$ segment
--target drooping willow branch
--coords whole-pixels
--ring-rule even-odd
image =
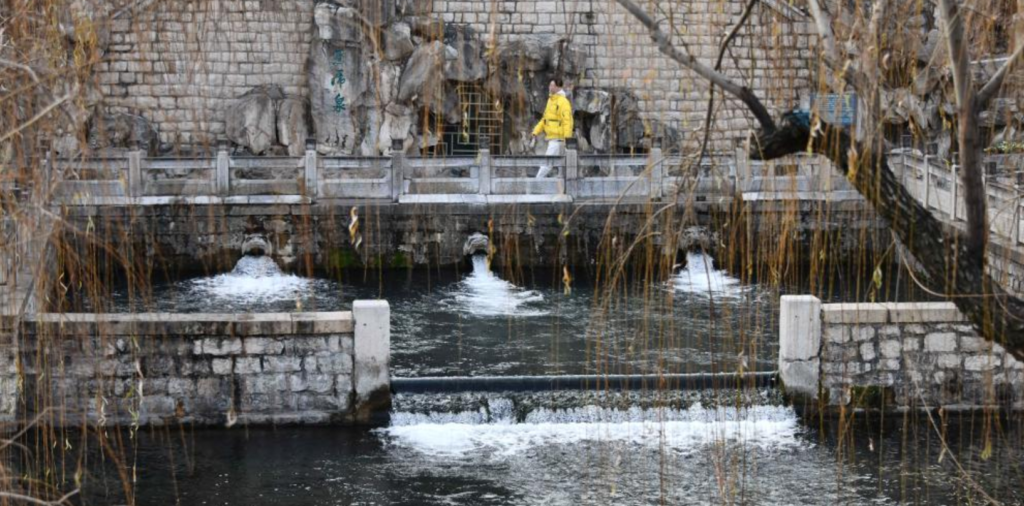
[[[615,0],[646,27],[661,52],[744,103],[762,126],[749,154],[753,159],[770,160],[809,150],[827,157],[853,184],[892,229],[917,260],[923,277],[933,282],[947,279],[948,255],[952,255],[953,272],[948,291],[954,304],[969,318],[983,337],[991,341],[1003,343],[1012,354],[1024,360],[1024,301],[1006,292],[986,271],[984,247],[976,248],[976,237],[986,238],[987,228],[978,229],[977,208],[969,217],[967,234],[943,224],[917,201],[895,177],[879,142],[856,142],[846,130],[823,122],[814,129],[807,114],[786,113],[780,126],[769,115],[765,106],[750,89],[734,82],[719,71],[701,63],[691,55],[676,48],[649,15],[631,0]],[[872,83],[850,60],[840,66],[828,15],[810,0],[812,13],[823,42],[826,64],[853,77],[850,83],[862,96],[875,96],[881,87],[877,72],[872,73],[876,79]],[[959,135],[975,142],[966,146],[962,142],[961,161],[965,174],[972,171],[979,174],[977,180],[965,178],[965,185],[973,185],[969,191],[981,194],[982,227],[984,222],[984,190],[980,177],[980,130],[975,116],[965,123],[962,113]],[[979,92],[964,93],[973,113],[993,87],[998,87],[1022,51],[1018,50]],[[949,53],[955,56],[966,43],[962,38],[949,43]],[[958,19],[954,11],[946,10],[946,19]],[[965,158],[963,147],[972,147],[972,154]],[[947,8],[952,0],[940,0]]]

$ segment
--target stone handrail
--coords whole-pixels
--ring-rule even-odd
[[[939,158],[904,150],[893,152],[890,158],[891,166],[909,192],[930,210],[935,211],[952,223],[963,223],[967,217],[963,201],[959,196],[963,194],[963,186],[959,179],[957,166],[938,163]],[[987,206],[990,229],[993,235],[1015,246],[1022,245],[1021,238],[1022,201],[1019,190],[1009,185],[993,181],[986,181]]]
[[[767,192],[783,199],[797,197],[803,192],[827,193],[844,189],[834,176],[822,177],[825,164],[798,156],[794,162],[801,167],[797,174],[765,174],[768,166],[738,158],[739,164],[700,165],[693,171],[688,170],[679,156],[666,157],[657,146],[644,155],[582,155],[571,145],[562,156],[493,156],[485,147],[472,157],[413,157],[397,152],[389,157],[324,157],[310,144],[302,157],[232,157],[226,144],[219,147],[215,157],[175,159],[145,157],[141,151],[129,151],[125,156],[89,161],[54,160],[60,174],[74,174],[76,179],[61,179],[54,194],[59,202],[70,205],[202,203],[311,203],[318,200],[345,199],[403,202],[488,202],[543,201],[610,200],[626,197],[634,199],[679,199],[692,197],[694,202],[730,203],[737,192]],[[536,170],[544,164],[553,168],[548,178],[535,178]],[[682,166],[682,176],[675,171]]]

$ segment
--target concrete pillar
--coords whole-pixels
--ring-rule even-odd
[[[404,182],[405,168],[404,139],[392,139],[392,166],[391,189],[392,202],[398,202],[399,198],[402,193]]]
[[[316,148],[316,139],[307,137],[305,145],[304,172],[304,176],[305,192],[307,197],[314,199],[318,196],[318,162]]]
[[[479,184],[478,193],[482,195],[488,195],[492,193],[492,182],[493,168],[491,164],[490,145],[490,141],[489,136],[481,136],[480,140],[479,159],[479,167],[478,180]]]
[[[139,147],[136,147],[128,153],[128,173],[127,177],[128,185],[126,189],[126,193],[128,197],[137,198],[144,196],[144,189],[142,177],[142,171],[141,167],[143,152]]]
[[[781,297],[780,331],[779,372],[787,393],[805,395],[816,398],[818,393],[820,372],[821,330],[821,301],[813,296],[785,296]]]
[[[230,156],[228,150],[228,144],[227,140],[223,139],[218,142],[218,147],[216,163],[215,186],[216,194],[222,196],[228,196],[230,192]]]
[[[659,142],[655,141],[653,144],[648,157],[648,165],[651,166],[650,183],[650,190],[649,197],[652,199],[660,199],[663,195],[664,170],[665,166],[663,153]]]
[[[357,421],[366,423],[386,416],[391,405],[389,367],[390,345],[390,310],[388,302],[383,300],[358,300],[353,303],[354,336],[353,357],[353,382],[355,393],[355,417]]]

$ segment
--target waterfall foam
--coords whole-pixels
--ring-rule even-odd
[[[474,255],[472,259],[473,269],[471,273],[457,284],[447,303],[453,305],[456,309],[474,316],[488,317],[493,316],[507,316],[528,317],[545,315],[549,312],[537,306],[545,301],[543,295],[536,291],[523,289],[495,275],[490,271],[485,255]]]
[[[744,287],[739,279],[729,276],[725,270],[715,270],[714,260],[706,254],[695,252],[688,252],[686,266],[672,279],[672,286],[677,291],[698,295],[722,297],[739,297],[750,287]]]
[[[295,300],[307,294],[311,289],[314,280],[283,273],[271,257],[247,255],[242,257],[231,272],[187,281],[186,289],[190,296],[209,299],[215,304],[219,301],[231,301],[232,305],[240,306],[271,303],[280,301]],[[210,309],[216,309],[214,304]]]
[[[696,452],[715,444],[737,444],[754,446],[766,450],[780,449],[798,445],[799,426],[795,412],[790,407],[757,405],[741,408],[727,406],[705,407],[697,403],[686,409],[658,407],[616,409],[591,405],[564,409],[540,408],[529,412],[518,422],[512,400],[498,398],[489,400],[488,406],[463,412],[393,413],[390,427],[378,431],[392,444],[409,448],[424,454],[453,457],[482,453],[500,456],[514,455],[538,446],[617,442],[645,446],[660,446],[682,453]]]

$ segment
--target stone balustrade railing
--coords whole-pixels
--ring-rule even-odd
[[[962,196],[964,189],[959,177],[959,166],[946,164],[937,157],[924,155],[908,150],[896,150],[890,157],[890,164],[897,176],[910,193],[930,210],[952,223],[964,223],[967,215]],[[1016,247],[1022,244],[1021,224],[1022,204],[1019,186],[998,181],[993,178],[986,178],[987,211],[991,233],[996,237]]]
[[[221,144],[215,157],[179,158],[148,158],[140,151],[129,151],[125,156],[82,160],[53,160],[51,170],[56,174],[52,194],[58,202],[69,205],[196,203],[264,203],[269,201],[295,203],[335,199],[351,199],[402,202],[557,202],[628,198],[655,199],[674,198],[677,192],[700,193],[696,201],[731,202],[735,189],[735,170],[731,164],[711,170],[675,171],[698,174],[696,178],[673,175],[674,169],[682,167],[683,158],[666,156],[655,146],[647,155],[580,155],[572,145],[563,156],[493,156],[485,147],[475,157],[412,157],[399,153],[389,157],[323,157],[310,144],[303,157],[232,157],[226,144]],[[535,178],[540,166],[552,167],[549,177]]]

